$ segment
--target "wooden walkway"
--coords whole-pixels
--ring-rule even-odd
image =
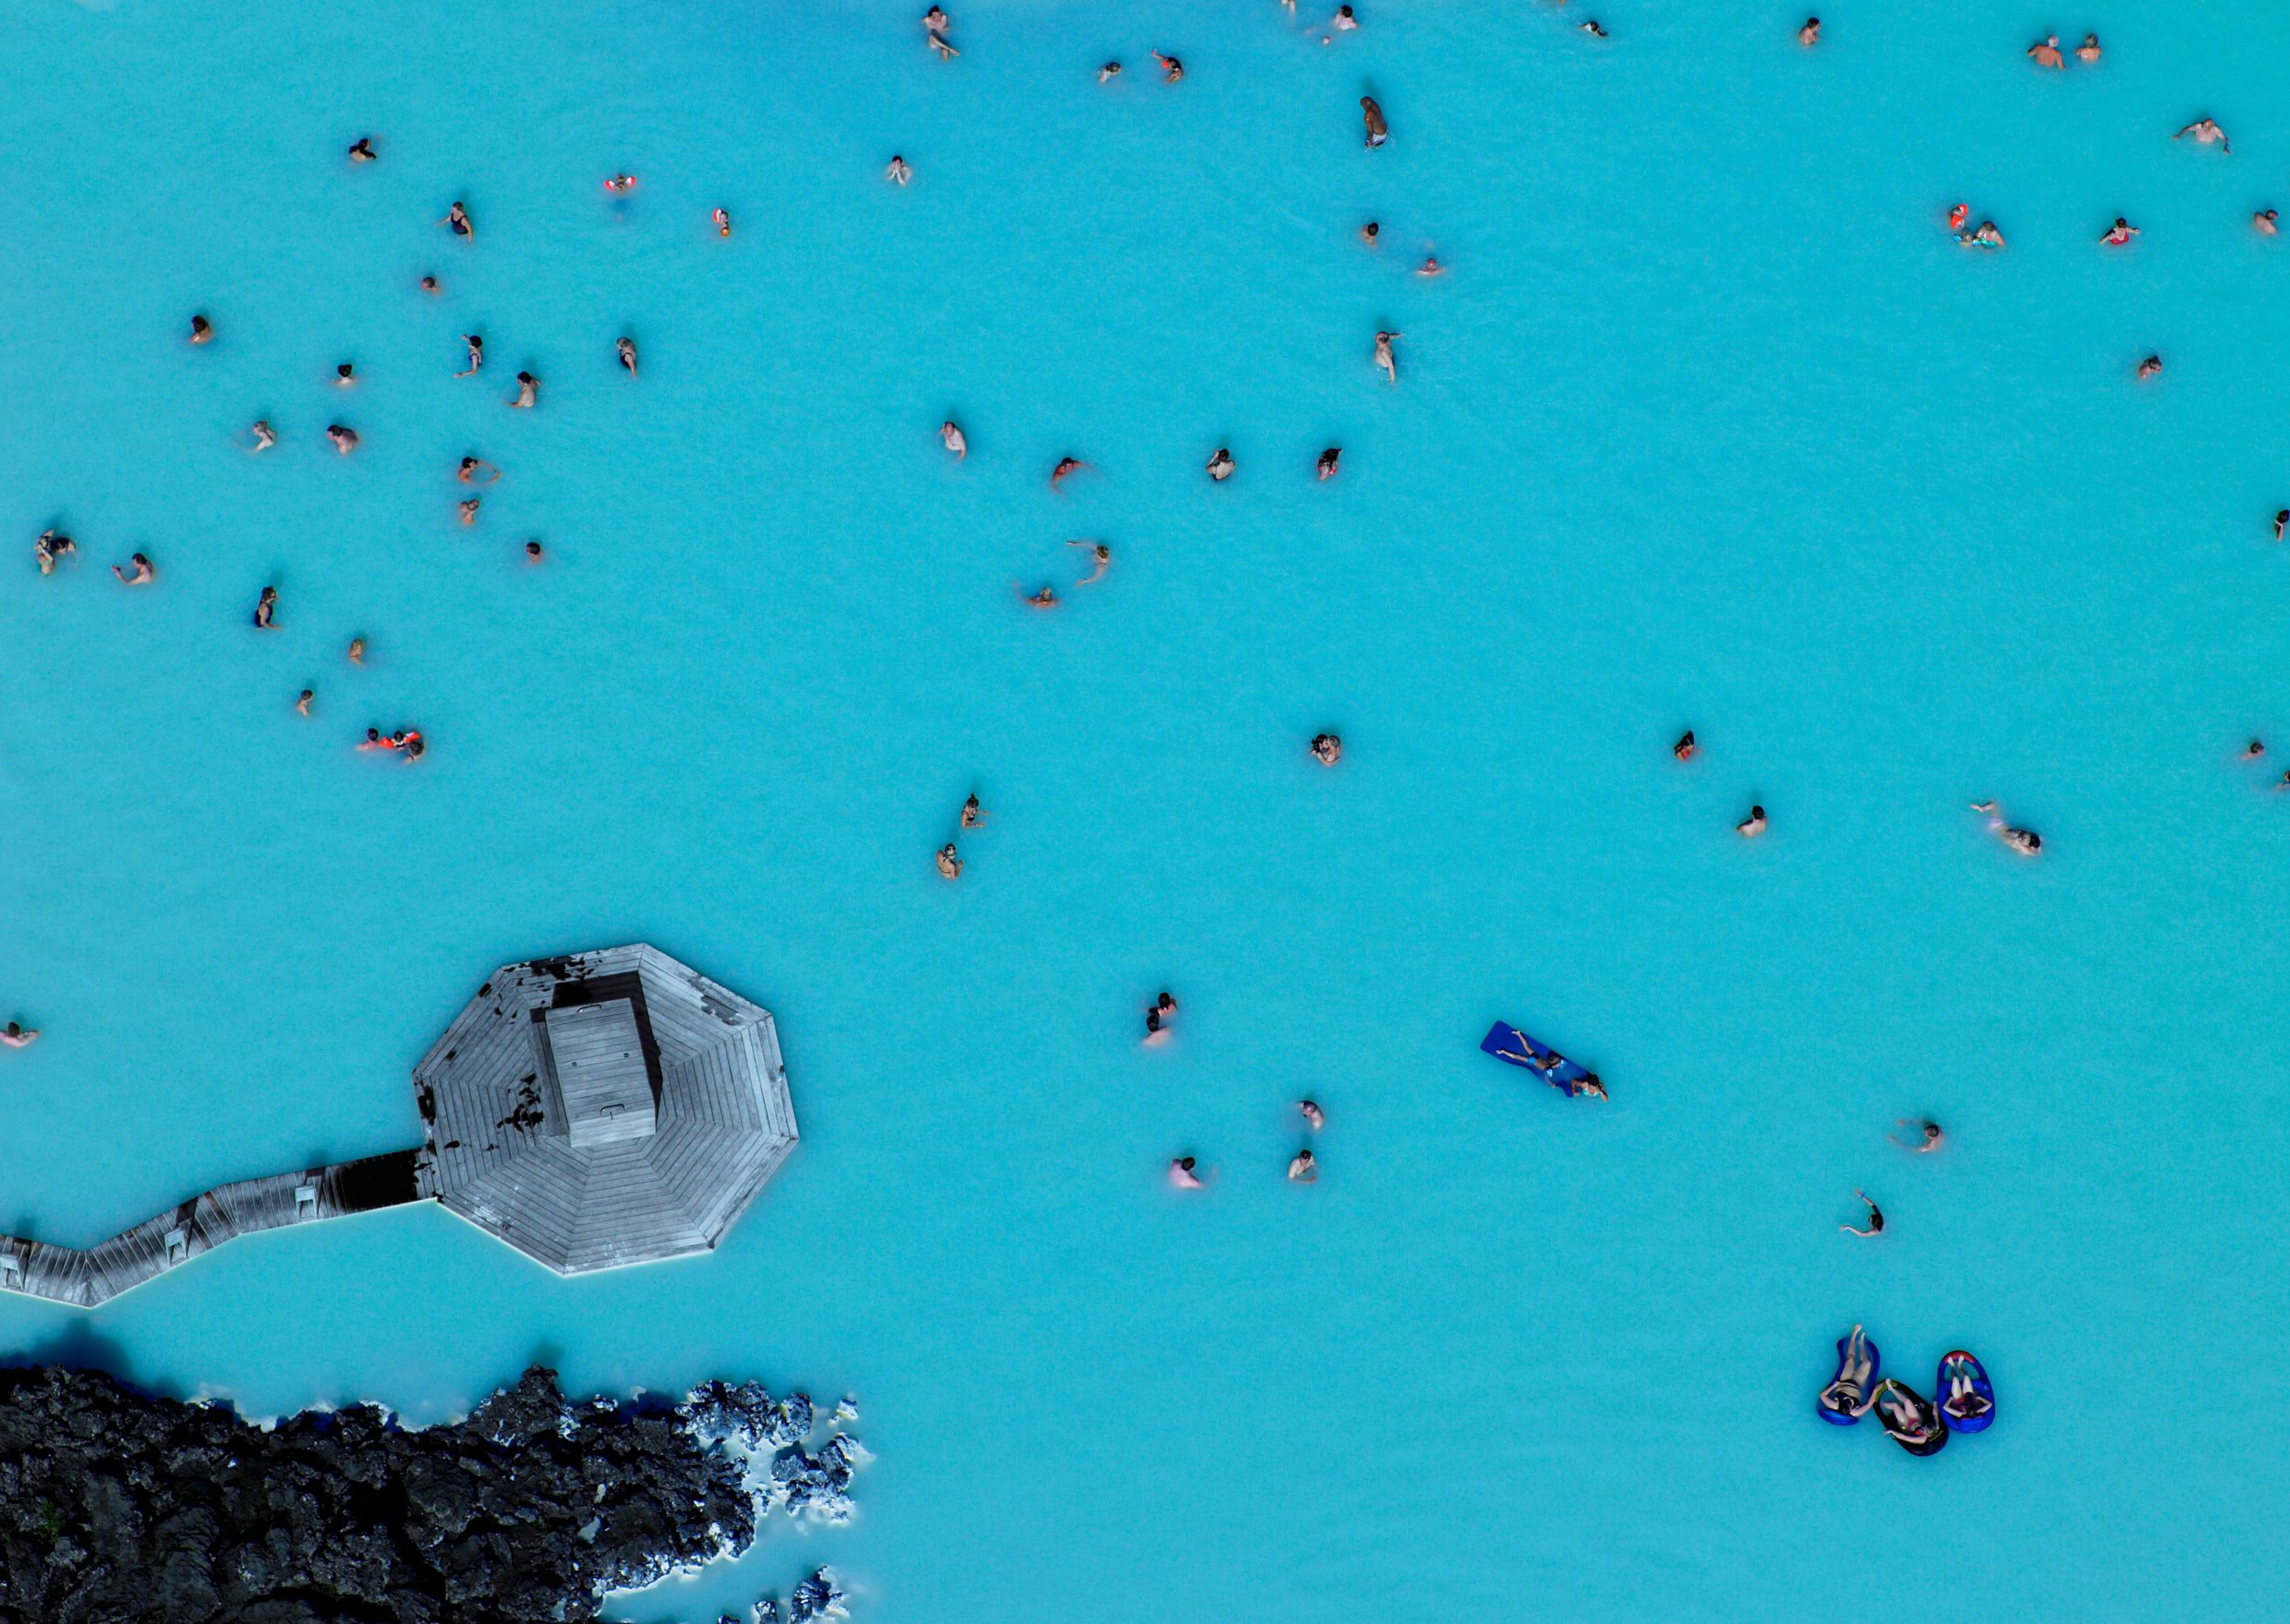
[[[408,1150],[219,1186],[85,1250],[0,1234],[0,1288],[76,1306],[93,1308],[238,1236],[401,1204],[419,1199],[414,1173],[415,1151]]]

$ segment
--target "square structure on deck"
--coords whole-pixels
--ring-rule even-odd
[[[626,998],[546,1009],[543,1025],[563,1106],[570,1143],[575,1149],[646,1138],[656,1130],[657,1108],[633,1004]]]

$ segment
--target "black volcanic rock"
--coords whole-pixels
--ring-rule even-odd
[[[266,1431],[221,1408],[137,1393],[103,1374],[49,1367],[0,1371],[0,1624],[528,1624],[595,1618],[603,1594],[747,1548],[755,1536],[758,1501],[740,1461],[672,1410],[600,1401],[576,1407],[559,1395],[553,1372],[537,1367],[458,1423],[403,1432],[377,1407],[300,1414]],[[778,1443],[788,1419],[774,1411],[757,1442]]]

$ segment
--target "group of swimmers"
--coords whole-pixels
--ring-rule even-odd
[[[1187,1153],[1172,1158],[1166,1172],[1171,1186],[1181,1191],[1203,1191],[1213,1170],[1203,1169],[1196,1156]],[[1320,1167],[1311,1145],[1307,1142],[1295,1152],[1287,1165],[1286,1176],[1290,1182],[1309,1184],[1317,1181]],[[1315,1101],[1308,1097],[1296,1101],[1295,1107],[1306,1133],[1318,1133],[1325,1125],[1325,1114]]]
[[[420,730],[403,727],[388,735],[369,727],[359,749],[397,751],[409,760],[419,760],[427,749]],[[36,539],[34,551],[41,574],[49,574],[78,553],[74,539],[51,527]],[[455,478],[463,485],[490,485],[501,477],[500,467],[473,453],[461,458]],[[125,565],[113,564],[112,572],[125,585],[143,586],[157,581],[157,567],[147,554],[137,550]],[[278,588],[267,584],[261,589],[251,617],[256,629],[280,630]],[[245,449],[251,454],[266,453],[279,445],[280,436],[268,419],[257,419],[249,426]],[[474,241],[474,222],[465,203],[456,199],[440,223],[463,242]],[[537,404],[540,379],[522,369],[516,376],[516,390],[507,402],[512,409],[530,409]],[[456,378],[474,377],[485,365],[485,338],[474,332],[462,335],[468,365],[453,374]],[[324,436],[341,456],[350,456],[361,443],[356,430],[336,421],[327,426]],[[218,333],[213,322],[203,311],[191,317],[187,342],[195,347],[212,344]],[[633,377],[638,373],[638,356],[635,340],[624,334],[614,345],[617,365]],[[373,136],[363,136],[344,152],[347,162],[359,166],[379,161]],[[483,497],[473,495],[456,501],[455,513],[462,527],[474,526],[483,506]],[[359,381],[354,360],[338,363],[332,381],[342,389],[354,388]],[[635,176],[621,172],[605,181],[606,192],[623,196],[637,185]],[[316,691],[307,685],[299,692],[293,706],[299,715],[310,716]],[[546,553],[538,539],[522,543],[522,557],[528,564],[540,563]],[[351,638],[347,657],[352,664],[364,663],[365,638]],[[434,296],[442,291],[438,277],[425,274],[420,280],[420,290]],[[713,216],[722,234],[729,235],[729,216],[719,207]]]

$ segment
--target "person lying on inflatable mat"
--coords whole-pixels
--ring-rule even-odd
[[[1874,1393],[1867,1391],[1875,1366],[1863,1328],[1856,1324],[1841,1351],[1837,1376],[1820,1396],[1821,1407],[1838,1415],[1856,1418],[1868,1413],[1875,1402]]]
[[[1966,1357],[1957,1357],[1946,1362],[1943,1371],[1946,1385],[1942,1405],[1944,1414],[1952,1421],[1974,1421],[1993,1410],[1993,1401],[1978,1391],[1975,1362]]]

